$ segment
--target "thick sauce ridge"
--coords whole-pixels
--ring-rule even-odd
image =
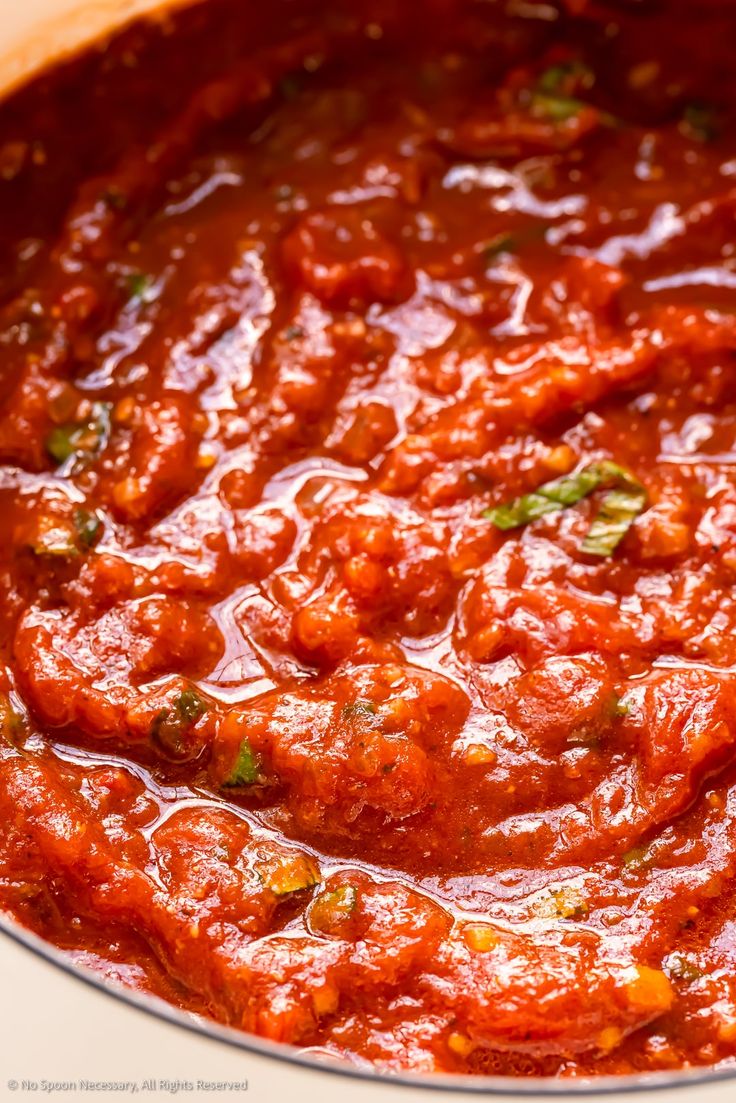
[[[727,1],[526,4],[452,1],[254,4],[213,0],[162,24],[132,28],[111,44],[49,74],[0,107],[0,624],[0,907],[109,978],[271,1039],[388,1069],[581,1076],[732,1062],[736,1053],[736,598],[736,8]]]

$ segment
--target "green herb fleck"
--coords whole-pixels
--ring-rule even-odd
[[[80,427],[74,426],[57,426],[49,435],[46,440],[46,448],[51,457],[61,464],[71,457],[76,451],[74,440]]]
[[[128,199],[125,193],[115,186],[110,186],[103,191],[100,197],[102,202],[111,210],[121,210],[125,209],[128,203]]]
[[[666,971],[671,979],[682,981],[689,984],[701,978],[705,975],[703,970],[691,959],[682,954],[675,953],[670,955],[666,962]]]
[[[588,65],[578,60],[573,60],[553,65],[546,69],[540,76],[537,82],[538,91],[550,95],[568,95],[582,88],[590,88],[595,82],[595,75]]]
[[[551,66],[541,74],[532,93],[530,102],[532,113],[555,122],[564,122],[580,114],[588,105],[579,97],[581,92],[586,92],[595,84],[595,74],[585,63],[576,60]],[[599,120],[607,126],[616,126],[617,120],[606,112],[597,111]]]
[[[650,861],[648,853],[649,848],[648,845],[638,845],[623,854],[622,859],[623,865],[628,869],[634,871],[641,869],[646,868]]]
[[[144,303],[151,301],[153,297],[152,293],[155,281],[152,276],[141,272],[132,272],[127,275],[126,280],[126,285],[129,301],[136,301]]]
[[[511,234],[501,234],[496,238],[482,246],[482,255],[486,261],[491,261],[499,256],[511,254],[515,252],[517,244],[517,239]]]
[[[284,339],[289,342],[295,341],[304,337],[305,333],[304,329],[298,325],[289,325],[284,332]]]
[[[681,129],[687,136],[704,143],[714,141],[720,135],[720,128],[717,114],[714,108],[706,104],[698,102],[694,102],[686,106],[682,116]]]
[[[185,689],[174,699],[170,708],[162,709],[154,719],[151,730],[151,739],[175,758],[187,757],[189,750],[185,737],[207,710],[205,702],[194,689]]]
[[[231,772],[222,784],[226,787],[238,787],[253,784],[260,780],[260,760],[253,750],[249,741],[246,737],[241,743],[235,763]]]
[[[78,460],[99,454],[106,445],[110,432],[110,412],[112,404],[108,402],[98,402],[93,404],[90,416],[86,421],[61,425],[53,429],[46,439],[45,446],[48,454],[60,465],[75,456]]]
[[[206,704],[196,691],[192,689],[186,689],[175,699],[174,707],[180,719],[184,722],[189,724],[193,724],[203,716],[207,710]]]
[[[613,715],[616,717],[627,717],[630,713],[630,707],[625,698],[614,697],[613,706]]]
[[[92,548],[97,542],[103,530],[103,523],[97,515],[80,508],[75,511],[74,516],[74,523],[78,538],[78,543],[83,549],[88,550]]]
[[[533,113],[556,122],[564,122],[580,114],[586,105],[580,100],[575,97],[558,95],[551,95],[544,93],[535,93],[532,97],[531,104]]]
[[[545,223],[537,223],[521,227],[513,233],[501,233],[494,238],[479,246],[479,252],[486,262],[490,264],[498,257],[511,255],[518,252],[523,246],[532,244],[536,241],[544,241],[549,225]]]
[[[553,65],[542,73],[537,82],[537,87],[540,92],[551,94],[556,94],[560,92],[565,85],[569,69],[569,65]]]

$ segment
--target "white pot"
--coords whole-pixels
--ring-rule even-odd
[[[72,51],[140,15],[174,5],[178,0],[0,0],[0,82],[3,92],[52,60]]]
[[[169,1080],[189,1082],[178,1093],[183,1098],[267,1101],[275,1103],[294,1098],[330,1103],[419,1103],[446,1099],[470,1101],[477,1094],[499,1103],[581,1099],[580,1091],[564,1084],[442,1078],[432,1083],[409,1077],[402,1083],[364,1072],[334,1070],[286,1049],[222,1029],[179,1012],[155,1000],[116,991],[92,974],[71,968],[57,952],[0,917],[0,1035],[3,1039],[0,1069],[0,1100],[42,1093],[42,1081],[77,1083],[41,1098],[101,1100],[129,1098],[107,1089],[85,1089],[80,1081],[136,1081],[142,1094],[145,1081]],[[0,95],[18,84],[38,69],[144,13],[183,4],[187,0],[0,0]],[[736,1082],[699,1072],[695,1077],[669,1074],[619,1083],[589,1083],[584,1098],[612,1103],[734,1103]],[[239,1090],[196,1091],[196,1081],[238,1081],[249,1080],[247,1097]],[[164,1088],[148,1096],[158,1100],[174,1093]],[[24,1088],[23,1081],[35,1082],[37,1088]]]

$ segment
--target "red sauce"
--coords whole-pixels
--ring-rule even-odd
[[[244,5],[216,0],[161,26],[142,27],[37,82],[0,109],[0,434],[2,694],[0,901],[7,912],[100,973],[266,1037],[393,1069],[580,1076],[728,1062],[736,1052],[736,693],[736,316],[735,10],[727,3],[504,4],[460,2]]]

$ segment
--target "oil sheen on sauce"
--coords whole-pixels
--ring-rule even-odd
[[[269,5],[213,0],[160,24],[132,27],[111,44],[44,76],[0,108],[0,734],[0,906],[103,976],[265,1037],[385,1069],[571,1077],[729,1063],[736,1052],[736,598],[736,8],[728,2],[513,3],[280,0]]]

